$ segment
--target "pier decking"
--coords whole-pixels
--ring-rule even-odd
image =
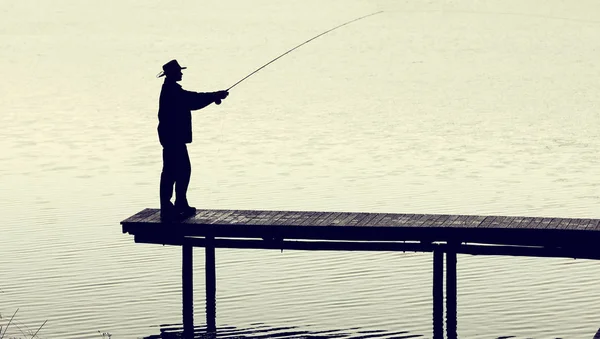
[[[597,259],[600,255],[600,219],[553,218],[467,215],[365,213],[337,212],[271,211],[243,210],[198,210],[196,215],[182,222],[168,225],[161,223],[158,209],[145,209],[121,222],[124,233],[132,234],[137,242],[145,242],[180,245],[183,237],[191,243],[201,245],[203,240],[193,238],[209,236],[223,238],[217,247],[312,249],[351,250],[404,250],[400,248],[416,242],[424,250],[433,243],[461,243],[486,245],[481,254],[497,254],[559,256]],[[463,250],[471,254],[464,245]],[[301,242],[297,240],[313,240]]]
[[[304,250],[395,251],[433,252],[433,333],[435,339],[443,337],[443,294],[444,253],[446,257],[446,327],[448,338],[456,338],[456,310],[457,306],[456,253],[478,255],[506,255],[600,259],[600,219],[561,218],[505,216],[340,212],[234,210],[198,210],[194,216],[177,223],[161,223],[159,209],[145,209],[121,222],[123,233],[133,234],[135,242],[183,246],[182,256],[184,335],[188,338],[193,338],[192,247],[206,247],[206,261],[207,330],[212,331],[216,329],[215,319],[216,293],[215,248],[240,248]]]

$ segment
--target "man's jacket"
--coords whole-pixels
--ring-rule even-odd
[[[161,145],[165,146],[176,145],[181,145],[192,142],[192,120],[191,111],[201,109],[214,102],[217,98],[214,92],[206,93],[201,93],[184,90],[178,83],[165,81],[162,87],[160,95],[158,117],[159,118],[158,131],[159,138]]]

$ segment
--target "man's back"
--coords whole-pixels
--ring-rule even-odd
[[[192,123],[191,110],[189,106],[186,102],[186,93],[179,84],[175,82],[165,81],[162,87],[159,100],[159,107],[158,116],[159,120],[158,131],[160,143],[164,146],[171,145],[178,145],[192,142]]]

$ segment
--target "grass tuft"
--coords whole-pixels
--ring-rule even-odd
[[[39,338],[37,335],[44,325],[46,324],[47,320],[43,322],[41,326],[34,332],[28,329],[25,325],[20,324],[16,321],[15,316],[19,309],[17,309],[12,315],[8,322],[6,326],[0,325],[0,339],[4,339],[8,332],[10,326],[16,327],[20,333],[22,337],[18,337],[13,335],[6,339],[24,339],[22,338],[32,339]],[[0,313],[0,320],[4,319]]]

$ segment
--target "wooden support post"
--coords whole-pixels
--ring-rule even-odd
[[[444,321],[443,317],[444,297],[443,289],[444,253],[440,248],[433,251],[433,339],[443,339],[443,321]]]
[[[189,339],[194,337],[193,300],[193,246],[185,243],[182,247],[182,288],[183,310],[183,318],[184,338]]]
[[[446,313],[447,335],[448,339],[457,339],[457,272],[456,268],[457,260],[456,249],[452,246],[448,247],[446,262],[446,274],[447,278],[446,283]]]
[[[206,314],[207,332],[216,332],[216,274],[215,251],[215,240],[213,236],[207,236],[206,239],[205,254],[206,290]]]

